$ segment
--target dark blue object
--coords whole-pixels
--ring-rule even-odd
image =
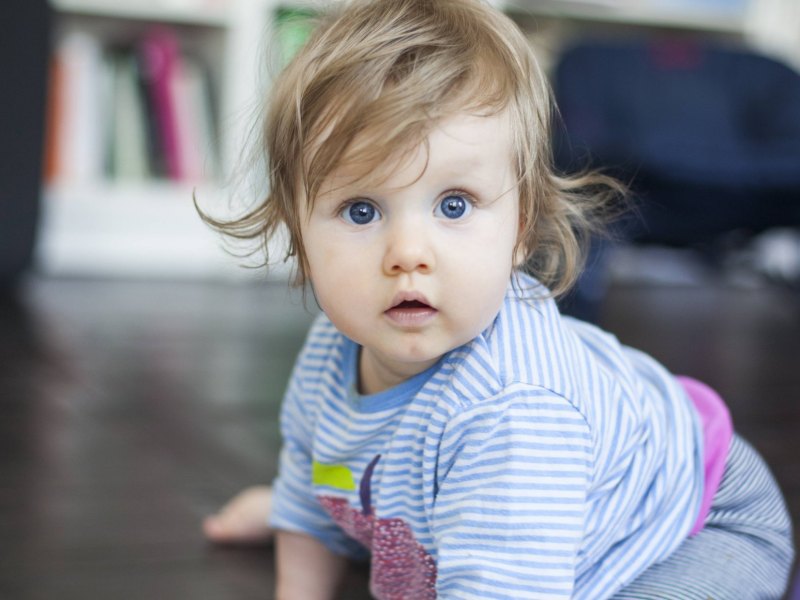
[[[648,232],[637,232],[637,236],[667,243],[686,243],[710,234],[740,227],[756,230],[800,221],[800,75],[786,66],[768,58],[743,51],[679,40],[584,43],[565,52],[557,68],[554,84],[564,126],[558,126],[557,163],[565,171],[589,164],[610,169],[632,183],[641,200]]]
[[[622,221],[618,233],[624,239],[673,245],[700,244],[719,234],[739,229],[754,234],[770,227],[800,224],[800,75],[779,62],[750,52],[686,39],[648,39],[640,40],[584,42],[564,52],[556,68],[553,83],[562,121],[556,124],[555,158],[559,170],[570,171],[589,166],[601,168],[631,183],[637,214]]]

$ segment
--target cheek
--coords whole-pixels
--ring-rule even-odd
[[[366,269],[372,254],[366,249],[348,242],[348,240],[342,240],[341,236],[329,235],[324,231],[316,232],[313,242],[307,245],[306,250],[311,274],[313,278],[330,280],[334,279],[344,281],[356,278]]]
[[[494,265],[495,269],[502,271],[509,270],[519,264],[518,260],[521,254],[517,246],[519,238],[519,220],[516,214],[509,211],[499,217],[495,226],[484,233],[478,244],[488,266]]]
[[[312,279],[321,277],[330,271],[330,267],[335,267],[338,261],[331,256],[335,253],[335,237],[331,235],[327,228],[312,222],[303,230],[304,249]]]
[[[328,239],[323,232],[315,232],[314,241],[308,244],[306,248],[309,269],[307,274],[321,308],[332,318],[340,312],[346,313],[363,310],[364,298],[369,296],[370,285],[374,278],[374,268],[370,268],[370,260],[367,254],[355,250],[349,245],[335,242]]]
[[[484,236],[470,242],[456,265],[451,265],[450,274],[456,278],[449,280],[450,288],[460,299],[454,308],[460,314],[460,318],[472,323],[469,328],[473,337],[491,323],[501,306],[515,265],[513,259],[515,239],[501,239],[500,236],[508,236],[508,231]]]
[[[519,263],[517,262],[520,255],[516,250],[519,229],[518,220],[514,212],[509,211],[501,217],[493,230],[485,234],[476,246],[477,253],[468,264],[474,289],[472,295],[476,304],[474,308],[480,316],[481,330],[490,324],[502,305],[513,270]]]

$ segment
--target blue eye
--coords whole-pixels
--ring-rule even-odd
[[[444,216],[445,218],[453,220],[462,218],[471,212],[472,205],[464,196],[457,194],[451,194],[443,198],[439,204],[436,211],[437,216]]]
[[[343,219],[349,223],[357,225],[365,225],[370,223],[379,218],[379,213],[373,205],[365,201],[357,201],[350,204],[344,208],[341,215]]]

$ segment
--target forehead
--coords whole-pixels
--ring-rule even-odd
[[[374,187],[378,186],[403,187],[411,184],[425,174],[434,173],[447,177],[475,177],[505,179],[505,175],[510,174],[513,154],[512,139],[507,111],[501,111],[491,114],[462,112],[444,118],[432,125],[423,139],[397,149],[387,156],[374,157],[372,161],[361,161],[345,158],[326,178],[321,190],[323,194],[350,187]],[[397,177],[402,172],[403,178]]]
[[[461,113],[443,120],[434,127],[427,138],[427,142],[430,152],[430,163],[435,166],[441,163],[453,163],[466,167],[475,166],[489,162],[505,161],[510,159],[512,155],[510,127],[507,110],[492,114],[483,114]]]

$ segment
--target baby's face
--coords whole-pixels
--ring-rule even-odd
[[[324,184],[311,212],[304,214],[302,232],[310,279],[321,308],[341,332],[362,346],[360,367],[362,388],[371,393],[390,387],[428,368],[447,352],[473,339],[492,322],[502,303],[514,264],[513,254],[519,228],[519,200],[512,160],[511,135],[506,114],[490,116],[458,115],[443,121],[428,137],[428,153],[422,144],[406,159],[381,165],[382,183],[367,188],[353,182],[344,168],[334,172]]]

